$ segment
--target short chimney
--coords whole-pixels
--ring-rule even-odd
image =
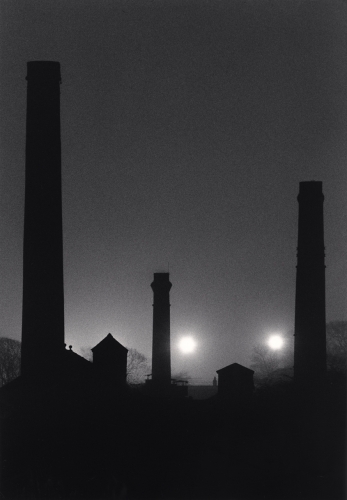
[[[169,279],[169,273],[154,273],[154,280],[151,285],[154,294],[153,311],[153,338],[152,361],[152,382],[154,386],[168,387],[171,383],[171,366],[170,343],[170,300],[169,295],[172,285]]]

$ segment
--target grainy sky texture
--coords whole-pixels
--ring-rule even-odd
[[[188,0],[180,1],[150,0],[96,1],[1,0],[0,23],[0,243],[0,334],[19,339],[21,334],[22,266],[26,89],[26,61],[53,60],[61,62],[62,78],[61,94],[66,340],[77,352],[81,346],[95,346],[109,331],[122,343],[151,357],[153,272],[170,270],[172,353],[173,371],[188,369],[196,383],[211,382],[216,370],[234,361],[249,366],[252,346],[274,331],[287,331],[293,329],[299,181],[322,180],[325,197],[325,220],[327,320],[347,320],[346,302],[347,192],[347,4],[342,1]],[[179,337],[190,332],[199,344],[195,353],[184,358],[177,348]]]

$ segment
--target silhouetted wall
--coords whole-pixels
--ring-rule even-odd
[[[60,101],[60,66],[59,62],[43,61],[36,61],[27,63],[27,104],[26,137],[25,192],[24,244],[23,267],[22,351],[21,366],[22,375],[39,374],[50,366],[49,359],[57,356],[64,351],[64,306],[63,273],[62,210],[61,177]]]
[[[153,336],[152,359],[152,382],[156,385],[170,385],[171,381],[171,367],[170,344],[170,302],[169,295],[172,285],[169,279],[169,273],[154,273],[154,280],[151,285],[154,293],[153,314]]]
[[[324,381],[326,373],[326,342],[325,289],[324,239],[323,218],[323,205],[324,197],[322,191],[322,182],[312,181],[308,182],[300,182],[300,188],[298,198],[299,210],[296,287],[295,311],[294,380],[299,387],[315,387]]]
[[[243,366],[237,363],[234,363],[217,371],[218,377],[218,395],[248,398],[252,396],[254,389],[254,383],[253,379],[254,371]]]
[[[109,333],[103,340],[92,349],[93,355],[93,365],[97,374],[101,375],[105,381],[108,381],[112,384],[120,385],[125,384],[127,373],[127,358],[128,350],[122,345]]]

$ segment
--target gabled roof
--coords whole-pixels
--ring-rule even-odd
[[[245,372],[250,372],[254,373],[254,371],[241,365],[237,363],[233,363],[223,368],[216,371],[219,375],[220,372],[242,372],[247,373]]]
[[[126,348],[121,344],[109,333],[104,339],[91,349],[94,353],[94,351],[113,349],[114,350],[116,349],[120,351],[120,350],[124,350],[128,353],[128,349]]]

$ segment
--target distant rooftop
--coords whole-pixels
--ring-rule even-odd
[[[128,351],[128,349],[121,344],[109,333],[106,337],[95,346],[91,349],[94,353],[95,350],[99,350],[100,348],[104,349],[108,349],[110,348],[115,349],[116,347],[119,351],[120,349]]]

